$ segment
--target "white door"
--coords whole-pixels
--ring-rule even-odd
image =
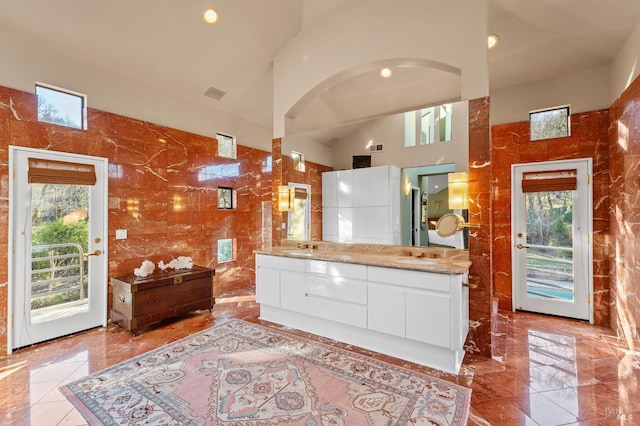
[[[17,348],[106,324],[107,270],[106,241],[107,217],[106,213],[107,181],[107,159],[49,151],[10,147],[10,166],[13,171],[10,178],[10,309],[13,315],[8,349]]]
[[[592,189],[591,182],[592,164],[591,159],[574,160],[512,165],[512,247],[514,298],[514,309],[529,311],[593,321],[593,310],[591,306],[591,297],[593,284],[592,269]]]

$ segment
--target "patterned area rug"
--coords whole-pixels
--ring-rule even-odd
[[[281,331],[239,320],[233,321],[205,330],[64,386],[60,389],[90,424],[127,425],[205,425],[262,426],[283,424],[311,426],[330,425],[465,425],[467,420],[471,390],[443,380],[431,377]]]

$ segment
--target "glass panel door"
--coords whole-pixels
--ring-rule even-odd
[[[512,172],[512,263],[514,309],[530,311],[593,321],[593,311],[590,303],[593,285],[591,236],[592,230],[592,198],[590,181],[591,159],[561,161],[513,165]],[[575,169],[574,189],[536,187],[533,192],[523,192],[523,175],[551,173],[562,169]],[[558,182],[552,178],[549,182]]]
[[[107,285],[106,260],[106,196],[107,192],[106,169],[107,159],[23,148],[12,148],[10,156],[14,174],[11,180],[11,194],[10,199],[12,246],[10,293],[12,301],[13,322],[9,349],[21,347],[106,324]],[[55,183],[29,183],[29,158],[93,165],[96,177],[95,184]]]

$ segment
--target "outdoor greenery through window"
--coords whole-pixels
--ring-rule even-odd
[[[85,108],[86,96],[43,85],[36,85],[36,94],[38,97],[38,120],[44,122],[80,129],[86,129],[85,122]]]
[[[87,259],[83,255],[88,249],[88,223],[89,186],[83,185],[31,184],[32,201],[31,205],[32,231],[32,260],[31,309],[38,309],[57,304],[86,300],[88,293],[86,272],[88,271]]]
[[[234,248],[234,239],[222,239],[218,241],[218,254],[217,259],[218,263],[222,263],[226,262],[233,261],[235,257]]]
[[[570,136],[570,106],[563,106],[555,108],[529,112],[530,130],[530,141],[563,137]]]

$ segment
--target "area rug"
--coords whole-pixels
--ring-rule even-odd
[[[310,426],[335,425],[465,425],[467,420],[471,390],[458,385],[282,331],[240,320],[233,321],[202,331],[61,387],[61,391],[91,425],[208,425],[261,426],[285,424]]]

